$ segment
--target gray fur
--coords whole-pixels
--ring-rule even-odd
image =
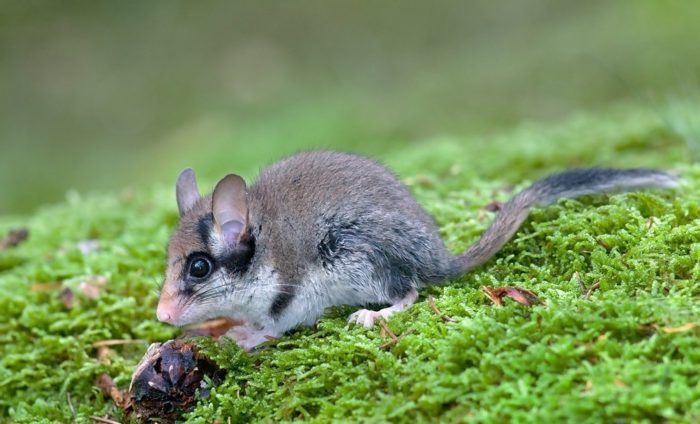
[[[650,170],[611,170],[597,169],[569,171],[538,181],[505,204],[485,234],[465,253],[455,256],[446,249],[435,223],[394,174],[378,163],[356,155],[326,151],[314,151],[292,156],[263,170],[247,194],[248,220],[245,249],[230,253],[214,231],[207,238],[203,233],[210,225],[212,215],[211,196],[198,199],[184,215],[170,243],[167,289],[170,296],[181,295],[185,318],[170,321],[182,324],[216,316],[226,316],[247,321],[250,325],[248,332],[259,339],[262,334],[276,336],[301,324],[312,325],[329,306],[341,304],[397,303],[421,286],[438,283],[472,269],[492,257],[514,234],[526,218],[531,207],[550,204],[558,199],[606,191],[675,186],[676,180],[667,174]],[[187,290],[187,283],[178,279],[188,256],[195,252],[207,253],[218,263],[210,280]]]

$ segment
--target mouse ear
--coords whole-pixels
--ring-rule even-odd
[[[198,191],[195,174],[191,168],[185,168],[180,174],[177,180],[176,187],[176,198],[180,216],[183,216],[201,197]]]
[[[246,185],[244,179],[237,175],[229,174],[217,183],[212,196],[212,207],[215,229],[224,241],[228,248],[234,248],[240,240],[244,233],[248,223],[248,207]]]

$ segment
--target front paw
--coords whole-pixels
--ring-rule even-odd
[[[350,315],[348,319],[348,324],[355,324],[362,325],[366,328],[372,328],[378,320],[382,318],[386,320],[392,315],[393,311],[389,311],[388,308],[379,311],[375,311],[366,309],[362,309],[355,312]]]
[[[240,325],[231,328],[225,335],[227,337],[233,339],[243,350],[250,351],[262,343],[275,338],[267,332],[263,330],[258,330],[248,325]]]

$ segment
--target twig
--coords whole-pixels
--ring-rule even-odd
[[[688,322],[678,327],[674,327],[666,326],[661,328],[663,332],[668,333],[676,333],[688,331],[693,329],[699,325],[700,325],[700,324],[693,322]]]
[[[585,295],[585,299],[589,299],[593,291],[599,288],[600,286],[600,282],[594,282],[596,283],[592,284],[588,290]]]
[[[502,306],[502,302],[499,295],[495,293],[495,289],[486,286],[482,286],[482,290],[486,295],[492,302],[494,304],[498,306]]]
[[[411,328],[400,335],[394,339],[390,340],[387,342],[381,345],[380,348],[385,349],[391,346],[396,344],[404,337],[414,332],[416,328]]]
[[[444,321],[447,322],[455,322],[455,320],[441,313],[441,312],[437,307],[434,301],[433,295],[429,295],[427,300],[429,305],[434,312]]]
[[[55,290],[59,289],[63,287],[62,283],[58,282],[54,282],[52,283],[36,283],[32,284],[31,289],[32,292],[42,292]]]
[[[108,374],[104,373],[98,376],[95,383],[97,387],[101,389],[104,395],[109,396],[117,406],[123,409],[127,408],[131,404],[131,400],[127,393],[118,388],[111,377]]]
[[[611,246],[604,240],[599,238],[594,239],[596,240],[597,244],[604,248],[605,250],[609,251],[611,250]]]
[[[392,340],[392,341],[397,342],[398,338],[388,326],[386,320],[383,319],[379,320],[379,324],[384,332],[390,336]]]
[[[74,423],[76,419],[76,414],[74,406],[72,402],[71,397],[69,392],[66,393],[66,394],[69,407]]]
[[[99,363],[104,364],[109,364],[111,363],[110,356],[112,351],[109,347],[105,346],[101,346],[97,348],[97,359]]]
[[[122,424],[117,421],[112,420],[110,419],[104,418],[97,416],[90,416],[89,418],[96,422],[107,424]]]
[[[111,340],[106,340],[94,342],[92,346],[96,348],[113,346],[131,344],[137,344],[146,343],[146,341],[141,339],[113,339]]]
[[[650,230],[654,222],[653,217],[649,217],[647,221],[646,222],[645,226],[645,230],[648,231]]]

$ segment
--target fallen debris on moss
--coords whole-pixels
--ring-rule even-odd
[[[8,248],[16,247],[27,239],[29,235],[29,231],[25,228],[16,228],[10,230],[6,236],[0,239],[0,251]]]

